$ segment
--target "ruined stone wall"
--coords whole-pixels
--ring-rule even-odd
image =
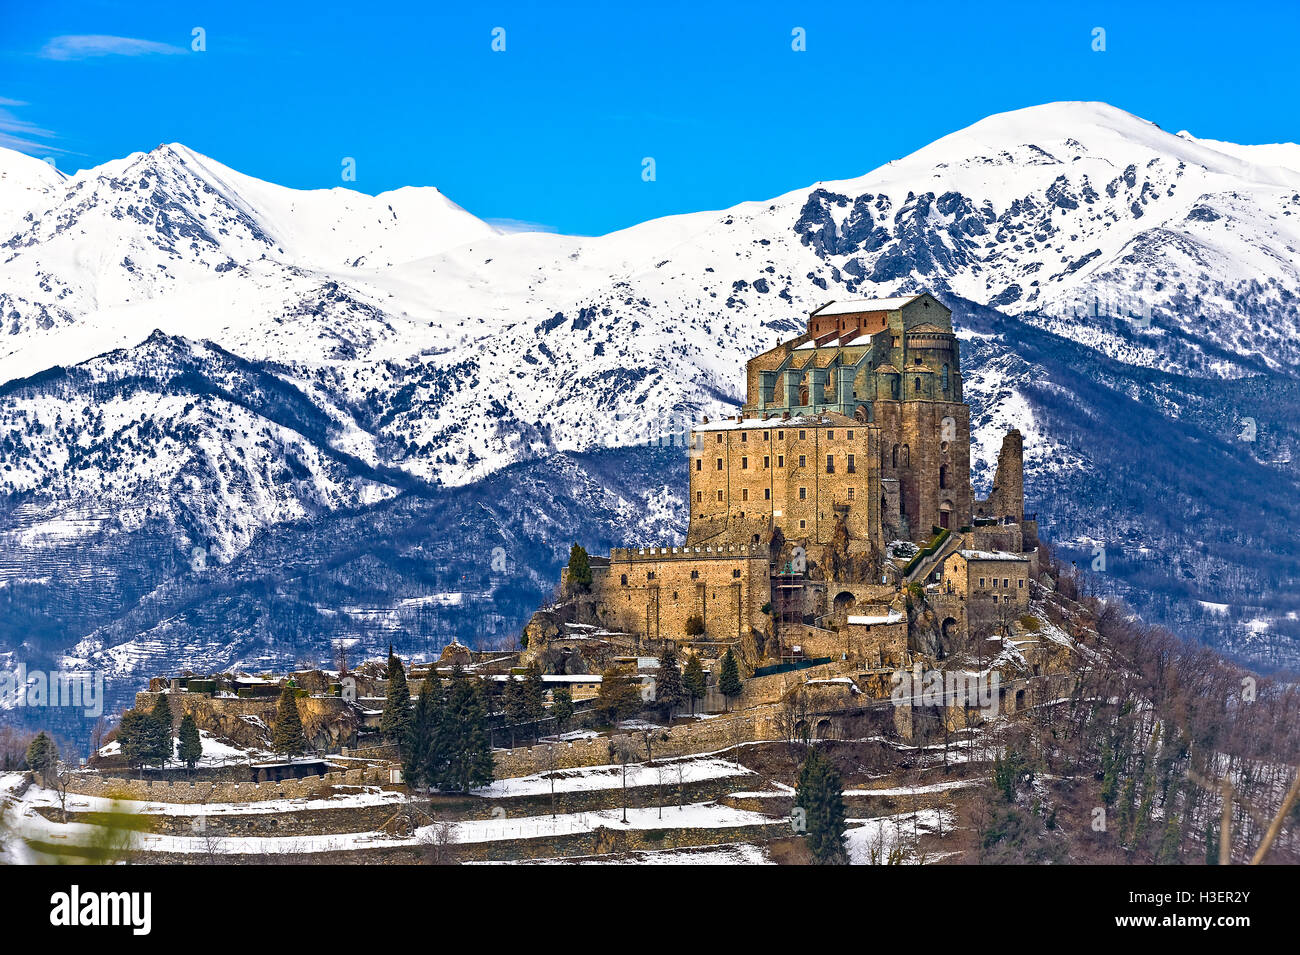
[[[999,520],[1010,519],[1017,523],[1023,521],[1024,515],[1023,458],[1023,438],[1019,431],[1013,429],[1006,434],[999,452],[993,487],[988,498],[975,502],[974,513],[976,517],[995,518]]]
[[[383,785],[389,781],[386,769],[377,767],[327,773],[323,775],[271,782],[254,783],[135,779],[125,779],[90,773],[75,773],[69,785],[69,792],[112,799],[192,804],[215,803],[247,803],[288,798],[315,798],[328,796],[333,786]]]

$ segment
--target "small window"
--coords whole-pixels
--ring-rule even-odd
[[[806,500],[807,496],[806,494],[807,488],[805,487],[799,487],[799,500]]]
[[[1018,580],[1018,585],[1019,589],[1023,589],[1024,588],[1024,584],[1025,582],[1023,578],[1019,579]]]
[[[799,440],[806,440],[806,431],[800,429],[799,434]]]
[[[1003,585],[1004,589],[1009,589],[1009,579],[1004,578],[1003,581]]]
[[[697,502],[702,502],[702,491],[697,491]]]
[[[742,572],[738,569],[733,569],[732,574],[733,578],[740,578]]]
[[[748,469],[748,456],[743,456],[741,460],[742,469]]]
[[[827,440],[834,440],[834,430],[827,430]]]
[[[835,469],[834,464],[834,456],[828,453],[826,460],[826,473],[834,473]]]
[[[621,574],[621,586],[628,586],[628,578],[627,574]]]
[[[702,468],[702,459],[696,459],[696,470],[701,472]]]
[[[855,455],[850,453],[847,457],[847,473],[855,473]]]
[[[720,471],[723,470],[723,458],[716,458],[716,470]]]
[[[770,431],[764,431],[764,436],[763,434],[764,441],[766,441],[770,440]]]
[[[847,496],[850,500],[855,498],[855,488],[850,486],[847,490]]]
[[[749,501],[749,490],[746,488],[742,490],[742,501]]]
[[[763,461],[763,465],[764,469],[770,468],[770,456],[764,456]]]
[[[806,455],[800,455],[798,461],[799,459],[799,467],[806,467]]]
[[[784,468],[784,456],[779,454],[778,459],[778,468]]]
[[[784,431],[779,429],[778,434],[778,440],[784,440]]]
[[[647,580],[655,580],[655,571],[648,571],[646,577],[647,575]]]
[[[741,443],[747,443],[747,432],[741,431]]]
[[[985,578],[981,577],[979,579],[979,587],[984,589],[985,585]]]
[[[854,441],[854,430],[847,430],[847,440]]]
[[[804,520],[800,520],[799,522],[799,526],[801,530],[806,528],[806,521]]]
[[[699,574],[699,570],[691,570],[690,575],[691,579],[698,579]]]
[[[723,443],[723,436],[720,432],[717,436],[717,443]]]
[[[723,491],[718,489],[717,494],[717,500],[722,503],[723,500]]]
[[[764,500],[770,500],[771,496],[771,488],[764,488]]]

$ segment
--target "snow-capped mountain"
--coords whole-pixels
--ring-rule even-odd
[[[527,577],[530,598],[543,591],[559,552],[535,556],[547,520],[478,493],[530,485],[529,501],[586,516],[595,539],[681,532],[669,498],[679,483],[672,456],[646,459],[637,447],[740,403],[744,360],[801,329],[807,312],[829,300],[932,288],[956,307],[975,427],[977,480],[985,480],[1005,427],[1025,431],[1031,494],[1055,505],[1058,540],[1164,547],[1162,571],[1145,564],[1124,580],[1130,594],[1159,591],[1152,573],[1175,577],[1194,599],[1243,605],[1254,537],[1182,566],[1168,551],[1229,534],[1222,526],[1155,528],[1142,516],[1153,493],[1215,509],[1189,489],[1147,487],[1126,469],[1144,455],[1110,440],[1137,405],[1172,453],[1232,453],[1243,472],[1219,468],[1295,516],[1295,473],[1294,370],[1300,359],[1300,146],[1240,146],[1171,133],[1106,104],[1059,103],[993,116],[854,180],[825,183],[725,210],[669,217],[596,238],[499,232],[431,189],[403,189],[372,198],[347,190],[294,191],[252,179],[177,144],[65,177],[29,157],[0,153],[0,577],[37,595],[68,566],[111,572],[42,623],[42,644],[102,653],[176,623],[174,599],[218,600],[142,660],[175,660],[178,646],[208,645],[222,625],[257,632],[258,601],[287,592],[267,553],[314,568],[358,598],[393,608],[435,586],[432,577],[393,572],[380,593],[362,586],[363,520],[412,501],[472,501],[490,518],[514,569],[486,588]],[[203,567],[243,567],[270,590],[240,600],[242,624],[223,623],[224,600],[192,590],[197,554]],[[170,559],[113,568],[101,547],[108,540],[135,540],[145,553],[169,547]],[[1296,576],[1296,548],[1270,543],[1277,592]],[[554,481],[585,482],[596,467],[617,496],[584,491],[580,507]],[[304,527],[346,529],[287,559]],[[410,557],[428,562],[434,539],[474,560],[441,526]],[[1212,477],[1200,492],[1251,499]],[[294,600],[324,608],[333,597],[296,591]],[[1088,485],[1090,506],[1073,508],[1070,489]],[[23,613],[0,646],[22,642]],[[612,459],[641,478],[617,482]]]

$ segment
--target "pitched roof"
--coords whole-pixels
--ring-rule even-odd
[[[834,301],[827,304],[812,312],[811,315],[832,315],[853,314],[863,312],[894,311],[923,296],[920,294],[887,298]]]

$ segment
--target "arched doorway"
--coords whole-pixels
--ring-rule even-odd
[[[945,644],[948,644],[955,638],[959,624],[955,618],[949,617],[944,619],[941,625],[942,638]]]
[[[833,608],[838,614],[846,611],[855,603],[855,596],[850,592],[846,591],[842,591],[834,597]]]
[[[831,719],[826,719],[822,719],[817,722],[815,727],[816,739],[821,740],[833,739]]]

